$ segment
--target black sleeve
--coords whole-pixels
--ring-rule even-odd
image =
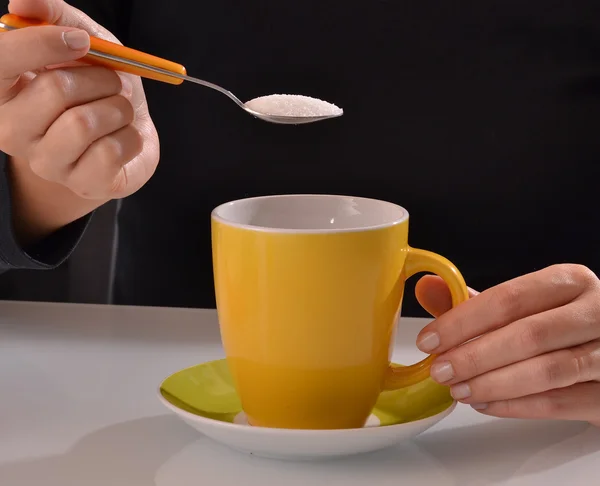
[[[0,272],[15,268],[24,269],[51,269],[57,267],[67,259],[78,243],[84,232],[91,218],[91,214],[64,227],[37,244],[29,248],[23,248],[18,244],[13,229],[11,191],[7,166],[8,158],[4,153],[0,151]]]

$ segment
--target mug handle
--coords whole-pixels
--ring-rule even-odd
[[[407,279],[419,272],[429,272],[440,276],[446,283],[450,291],[452,299],[452,308],[469,299],[469,293],[464,279],[459,271],[450,261],[438,254],[424,250],[409,247],[404,269],[405,274]],[[421,382],[429,377],[431,365],[437,356],[431,355],[421,361],[410,366],[396,367],[390,366],[384,381],[384,390],[397,390]]]

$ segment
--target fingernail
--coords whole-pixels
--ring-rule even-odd
[[[81,30],[74,30],[72,31],[63,32],[62,36],[65,43],[70,49],[75,50],[83,50],[89,47],[90,43],[89,33]]]
[[[483,410],[487,408],[489,404],[485,403],[478,403],[476,404],[472,404],[470,405],[473,409],[478,410]]]
[[[444,362],[434,363],[431,367],[430,374],[433,379],[439,383],[443,383],[448,381],[452,379],[455,375],[453,367],[451,363],[447,361],[442,361]]]
[[[122,84],[122,94],[123,96],[128,98],[131,96],[133,88],[131,80],[128,77],[124,76],[120,76],[120,77]]]
[[[418,338],[417,342],[417,346],[421,351],[426,352],[430,352],[437,348],[440,344],[440,339],[438,333],[434,332],[426,332]]]
[[[470,386],[466,383],[461,383],[451,387],[450,390],[452,397],[456,400],[460,400],[468,398],[471,396],[471,391]]]

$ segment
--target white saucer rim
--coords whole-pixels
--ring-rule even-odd
[[[156,391],[160,402],[174,413],[183,417],[191,421],[203,423],[209,426],[221,427],[232,431],[234,430],[240,433],[268,435],[278,435],[285,434],[306,437],[306,436],[329,435],[333,433],[345,435],[366,434],[375,434],[377,430],[404,427],[427,422],[437,418],[437,422],[449,416],[453,412],[457,405],[457,401],[453,400],[451,404],[445,409],[437,414],[417,420],[396,424],[374,427],[370,427],[343,429],[330,429],[316,430],[275,428],[263,427],[254,427],[227,422],[209,418],[186,411],[174,405],[165,398],[161,391],[164,380]]]

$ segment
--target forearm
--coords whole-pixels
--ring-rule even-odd
[[[12,197],[14,192],[11,181],[8,158],[4,153],[0,152],[0,272],[11,269],[52,269],[63,263],[69,256],[80,240],[90,220],[91,214],[61,225],[57,217],[50,223],[37,215],[31,214],[31,222],[38,219],[44,223],[40,225],[26,224],[27,218],[19,218],[19,226],[26,229],[27,237],[17,236],[15,229],[13,208],[22,213],[26,213],[34,208],[33,200],[40,201],[44,204],[43,193],[29,192],[35,197],[30,199],[23,198],[26,204],[22,205],[18,199]],[[22,182],[29,183],[29,179],[23,177]],[[27,195],[22,184],[20,191]],[[17,170],[14,175],[20,174]],[[72,213],[70,220],[74,217]],[[24,211],[25,206],[28,210]]]
[[[11,189],[12,215],[15,237],[21,246],[26,247],[33,245],[60,229],[88,214],[107,201],[101,200],[90,200],[79,197],[64,186],[44,180],[32,172],[29,166],[25,161],[9,157],[7,171]]]

